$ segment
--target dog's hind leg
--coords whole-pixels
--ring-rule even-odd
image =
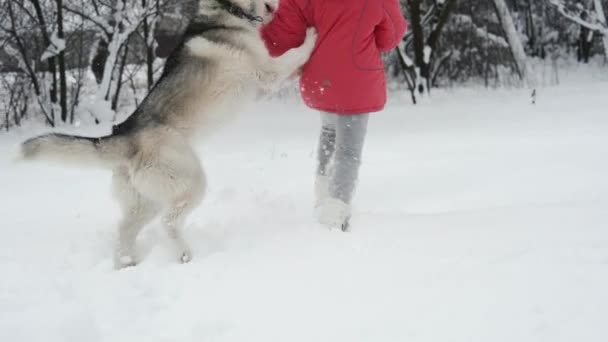
[[[172,202],[163,217],[163,223],[171,240],[174,244],[180,262],[185,263],[189,262],[192,258],[191,250],[183,236],[183,230],[187,216],[199,203],[202,196],[202,192],[194,192],[196,193],[191,192],[178,200]]]
[[[206,183],[204,174],[198,158],[186,140],[170,132],[163,132],[155,137],[157,142],[148,144],[150,150],[144,150],[139,157],[144,160],[146,167],[137,169],[133,172],[132,180],[136,188],[145,196],[154,200],[162,205],[164,211],[162,221],[174,246],[177,259],[183,263],[190,261],[192,257],[191,250],[183,237],[182,232],[188,214],[199,205],[202,199]],[[159,135],[163,142],[158,143]]]
[[[114,170],[113,183],[114,193],[120,205],[123,215],[118,227],[118,237],[115,249],[114,263],[116,268],[122,268],[136,265],[135,248],[135,242],[138,235],[141,230],[159,214],[159,205],[151,200],[144,197],[130,182],[128,172],[126,167],[120,167]]]
[[[200,203],[204,195],[206,184],[205,176],[198,159],[193,153],[185,153],[180,159],[181,165],[185,174],[175,178],[171,183],[171,187],[174,191],[167,205],[167,209],[163,216],[162,220],[170,239],[172,240],[178,260],[182,263],[188,263],[192,258],[192,252],[183,235],[183,230],[187,217]]]

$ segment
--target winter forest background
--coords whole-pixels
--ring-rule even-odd
[[[150,223],[137,239],[137,266],[116,272],[113,260],[121,209],[112,198],[109,170],[87,157],[79,168],[67,160],[28,163],[14,157],[20,142],[48,131],[93,137],[110,134],[112,124],[129,114],[159,77],[165,59],[197,4],[189,0],[0,0],[0,342],[161,342],[174,341],[255,342],[281,341],[300,342],[440,342],[608,342],[608,134],[608,51],[607,0],[401,0],[410,27],[401,47],[384,55],[391,92],[385,111],[371,114],[349,232],[331,231],[317,224],[314,215],[314,188],[320,118],[299,99],[295,82],[287,84],[276,96],[241,108],[243,114],[193,144],[206,175],[208,188],[202,205],[190,214],[184,233],[195,257],[189,264],[180,264],[161,220]]]
[[[27,120],[43,120],[50,126],[88,122],[109,122],[116,119],[116,114],[134,107],[153,84],[176,38],[185,27],[189,15],[194,12],[196,0],[3,0],[0,9],[0,127],[5,132]],[[400,47],[385,55],[387,68],[395,91],[409,92],[413,103],[436,88],[460,87],[472,85],[494,88],[509,87],[529,87],[534,94],[536,88],[559,84],[561,71],[578,63],[593,63],[605,69],[608,52],[608,26],[605,13],[608,8],[608,1],[602,0],[401,0],[403,12],[409,23],[408,32]]]

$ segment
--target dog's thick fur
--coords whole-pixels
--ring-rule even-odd
[[[188,262],[192,257],[190,249],[181,233],[186,217],[202,200],[206,184],[201,164],[191,145],[191,139],[199,133],[215,129],[216,124],[226,121],[236,111],[235,104],[244,104],[244,98],[253,98],[259,90],[270,91],[280,82],[286,79],[307,61],[314,47],[316,35],[310,30],[303,45],[276,59],[270,57],[258,33],[259,20],[268,21],[271,16],[269,4],[263,0],[200,0],[198,13],[190,23],[180,42],[167,60],[162,76],[136,111],[122,123],[114,127],[111,135],[95,138],[50,134],[30,139],[22,144],[21,151],[23,159],[55,159],[75,162],[82,165],[94,162],[113,169],[113,190],[124,214],[118,228],[118,239],[115,254],[115,263],[118,268],[135,265],[135,240],[141,229],[158,215],[162,214],[162,221],[177,249],[177,256],[181,262]]]

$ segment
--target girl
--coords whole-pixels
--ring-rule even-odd
[[[316,47],[309,61],[303,68],[300,80],[300,89],[303,100],[308,106],[321,112],[322,125],[318,150],[318,165],[315,185],[316,195],[316,211],[320,222],[330,228],[347,229],[350,216],[350,207],[358,175],[369,113],[382,110],[386,102],[386,81],[383,62],[380,53],[391,50],[398,45],[405,33],[407,25],[401,11],[398,0],[281,0],[272,21],[262,28],[261,35],[271,56],[278,57],[290,49],[300,46],[304,42],[307,27],[314,27],[318,34]]]

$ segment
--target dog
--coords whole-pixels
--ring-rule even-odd
[[[100,137],[88,137],[59,134],[49,134],[29,139],[20,145],[21,158],[26,160],[45,159],[73,162],[79,165],[95,164],[113,170],[112,184],[113,194],[119,203],[123,215],[118,224],[118,236],[114,254],[115,268],[122,268],[136,265],[135,242],[141,229],[159,215],[176,249],[176,256],[179,262],[186,263],[192,259],[192,251],[181,233],[189,213],[199,205],[205,192],[206,182],[202,166],[192,146],[193,139],[217,129],[217,125],[230,120],[247,98],[253,101],[260,91],[267,93],[275,90],[280,83],[296,73],[309,58],[315,46],[316,34],[311,28],[303,45],[278,58],[270,57],[259,34],[259,26],[271,19],[276,5],[268,0],[199,0],[198,12],[190,22],[176,47],[167,59],[160,78],[136,110],[123,122],[113,127],[111,134]]]

